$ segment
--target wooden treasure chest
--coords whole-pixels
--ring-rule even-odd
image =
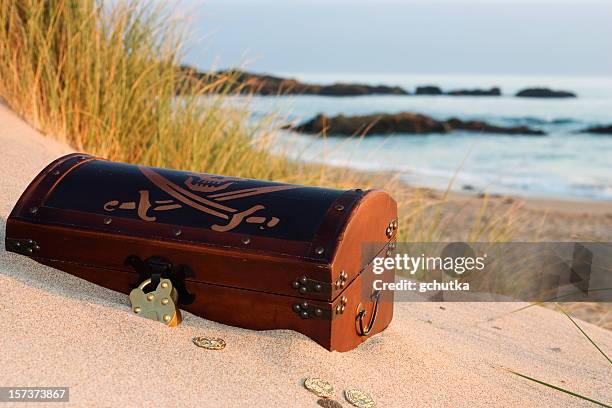
[[[397,227],[397,209],[395,201],[383,191],[338,190],[163,169],[112,162],[82,154],[71,154],[55,160],[35,178],[20,198],[7,221],[5,248],[105,287],[129,294],[133,312],[172,326],[180,322],[180,308],[204,318],[235,326],[256,330],[291,329],[304,334],[329,350],[346,351],[354,348],[371,336],[385,329],[393,317],[393,292],[375,290],[374,280],[394,281],[392,270],[379,275],[372,272],[373,258],[388,256],[393,249]]]

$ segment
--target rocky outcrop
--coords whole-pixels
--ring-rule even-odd
[[[440,87],[436,86],[429,85],[427,86],[420,86],[416,88],[415,95],[425,95],[438,96],[442,95],[455,96],[501,96],[501,88],[495,87],[488,89],[461,89],[444,92]]]
[[[332,117],[320,114],[310,120],[303,123],[291,129],[300,132],[314,134],[324,133],[331,136],[374,135],[372,134],[383,135],[394,133],[414,134],[447,133],[454,131],[462,131],[486,133],[522,135],[542,135],[546,133],[525,126],[513,127],[501,127],[478,121],[465,121],[455,118],[445,121],[439,121],[428,116],[407,112],[393,114],[379,114],[355,116],[340,115]]]
[[[195,79],[211,84],[217,81],[224,80],[222,89],[232,92],[239,92],[245,94],[274,95],[310,95],[343,96],[382,95],[408,95],[408,91],[396,86],[354,84],[348,83],[337,83],[329,85],[321,85],[304,83],[296,80],[269,75],[262,75],[235,70],[229,71],[221,71],[211,74],[202,73],[188,66],[184,66],[180,68],[186,75],[185,84]],[[189,86],[185,87],[188,93]]]
[[[177,87],[177,93],[189,94],[197,83],[211,86],[210,92],[237,92],[245,94],[272,95],[312,95],[335,96],[392,95],[411,95],[408,91],[398,86],[376,85],[371,85],[355,83],[337,83],[324,85],[305,83],[294,79],[262,74],[257,74],[239,70],[228,70],[209,73],[202,72],[192,67],[184,65],[180,67],[181,79]],[[498,86],[487,89],[459,89],[446,92],[438,86],[433,85],[417,86],[414,95],[426,95],[437,96],[441,95],[456,96],[502,96],[502,91]],[[560,98],[577,97],[573,92],[554,90],[545,88],[529,88],[516,93],[517,97]]]
[[[315,134],[325,132],[330,135],[343,135],[347,136],[366,133],[371,134],[408,133],[448,133],[451,129],[446,124],[424,115],[407,113],[373,115],[351,116],[340,115],[332,117],[321,114],[295,128],[299,132]]]
[[[501,96],[501,89],[498,87],[493,87],[489,89],[467,89],[453,90],[448,92],[447,95],[454,96]]]
[[[604,134],[611,135],[612,135],[612,125],[608,125],[610,126],[603,126],[591,127],[583,130],[582,133]]]
[[[547,98],[574,98],[578,96],[575,93],[567,91],[559,90],[554,90],[546,88],[528,88],[517,92],[516,96],[519,97]]]
[[[320,86],[316,87],[315,92],[310,92],[313,94],[332,96],[349,96],[372,95],[408,95],[408,92],[399,87],[392,87],[381,85],[374,86],[358,84],[336,83],[336,84]]]
[[[435,86],[420,86],[416,88],[415,95],[443,95],[443,91],[439,87]]]
[[[526,135],[545,135],[545,132],[525,126],[505,127],[498,126],[479,121],[463,121],[456,118],[452,118],[445,122],[451,127],[452,130],[459,130],[471,132],[476,132],[497,134]]]

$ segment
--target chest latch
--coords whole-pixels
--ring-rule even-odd
[[[150,280],[153,286],[159,286],[161,279],[169,279],[176,290],[178,294],[179,299],[177,304],[186,305],[191,304],[196,296],[188,291],[186,285],[186,278],[194,275],[192,270],[186,265],[178,265],[163,257],[157,256],[150,257],[144,260],[139,257],[131,254],[125,261],[125,264],[133,268],[138,274],[138,279],[129,288],[135,288],[148,279]]]
[[[180,311],[178,307],[178,293],[169,279],[161,279],[154,291],[145,291],[145,288],[151,286],[151,279],[147,279],[131,291],[129,296],[131,303],[133,312],[138,315],[149,319],[161,322],[171,327],[175,327],[180,323],[182,319]]]

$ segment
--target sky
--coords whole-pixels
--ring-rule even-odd
[[[410,1],[322,0],[268,0],[258,1],[236,0],[186,0],[181,9],[190,24],[190,34],[185,62],[203,69],[232,67],[242,65],[252,71],[274,73],[369,73],[559,75],[612,76],[612,0],[537,1],[515,0],[414,0]]]

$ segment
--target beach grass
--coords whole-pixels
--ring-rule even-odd
[[[567,394],[588,402],[605,407],[612,407],[608,404],[588,397],[567,389],[550,383],[512,370],[507,370],[511,373],[518,376],[533,382],[563,393]],[[564,314],[594,348],[606,359],[608,363],[612,364],[612,360],[610,358],[602,349],[583,329],[559,303],[555,303],[556,307]]]
[[[557,308],[563,313],[580,332],[593,346],[612,366],[612,360],[601,348],[582,328],[572,317],[563,307],[560,303],[556,303]]]
[[[517,371],[507,370],[511,373],[525,379],[552,389],[559,392],[567,394],[582,400],[604,407],[610,408],[611,406],[605,403],[591,398],[580,394],[562,387],[537,379],[527,375],[516,372]]]
[[[241,173],[255,176],[282,177],[287,175],[286,166],[280,158],[273,158],[265,153],[265,144],[270,141],[264,135],[256,138],[252,135],[262,129],[247,128],[247,112],[226,107],[223,95],[216,97],[211,95],[203,107],[198,97],[205,94],[213,94],[212,88],[223,89],[224,80],[193,86],[192,93],[178,101],[175,96],[184,79],[177,67],[180,60],[183,37],[176,21],[168,16],[169,11],[145,1],[117,2],[111,7],[92,0],[76,2],[52,0],[46,1],[3,2],[0,8],[0,94],[10,106],[36,128],[71,145],[76,149],[115,160],[191,170],[205,169],[214,173]]]
[[[446,194],[434,198],[427,190],[409,189],[396,177],[385,174],[360,173],[352,170],[289,160],[278,148],[278,130],[272,118],[253,118],[246,104],[232,104],[231,99],[240,92],[232,78],[223,75],[197,81],[178,68],[183,58],[185,31],[183,22],[166,6],[140,0],[107,3],[91,0],[76,2],[53,0],[42,2],[32,1],[1,2],[0,9],[0,96],[9,107],[43,133],[67,143],[77,150],[118,161],[218,174],[340,188],[381,188],[391,193],[398,202],[400,210],[400,240],[417,242],[448,240],[447,231],[461,212],[460,207],[450,218],[445,210]],[[476,241],[506,241],[511,239],[517,213],[512,210],[496,211],[486,200],[482,200],[482,210],[460,239]],[[189,92],[180,92],[186,86]]]

